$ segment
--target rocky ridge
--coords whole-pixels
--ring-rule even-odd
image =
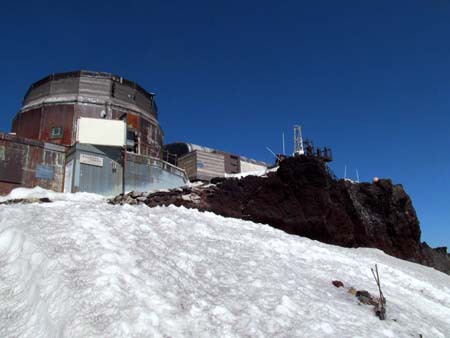
[[[348,247],[369,247],[381,249],[388,254],[407,260],[433,267],[450,275],[450,257],[447,253],[447,248],[431,248],[424,242],[420,241],[421,232],[419,222],[411,200],[400,184],[395,185],[388,179],[381,179],[373,183],[356,183],[336,179],[324,162],[315,158],[301,156],[297,158],[288,158],[282,162],[277,172],[270,173],[265,177],[248,176],[241,179],[219,178],[212,181],[213,184],[203,184],[152,193],[131,192],[111,199],[111,204],[144,204],[151,207],[170,204],[212,212],[227,217],[233,217],[271,225],[288,233],[303,236],[323,242]]]

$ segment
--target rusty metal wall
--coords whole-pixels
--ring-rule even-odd
[[[35,109],[24,112],[16,115],[13,121],[12,128],[12,132],[16,133],[18,136],[26,138],[34,139],[38,140],[39,138],[41,118],[42,108],[40,107]]]
[[[70,145],[75,141],[73,133],[74,117],[74,106],[70,104],[64,105],[48,105],[44,106],[41,117],[40,132],[39,140],[65,145]],[[63,129],[63,133],[62,137],[52,137],[51,130],[55,127],[60,127]]]
[[[31,86],[25,97],[22,109],[15,117],[12,130],[19,136],[69,146],[75,144],[77,119],[81,117],[116,119],[127,117],[127,122],[136,133],[139,146],[135,147],[139,153],[147,156],[162,157],[163,132],[157,120],[157,110],[152,94],[147,92],[135,83],[108,73],[102,73],[83,71],[53,74],[37,82]],[[63,135],[54,137],[51,133],[53,127],[59,127],[63,129]]]
[[[21,186],[31,188],[37,186],[56,191],[62,191],[63,178],[64,174],[65,147],[33,140],[22,138],[8,134],[0,133],[0,194],[5,194],[9,193],[11,189]]]

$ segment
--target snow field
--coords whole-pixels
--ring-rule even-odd
[[[0,337],[220,337],[420,337],[450,337],[450,276],[430,268],[396,259],[374,249],[347,249],[289,235],[268,226],[175,207],[115,206],[107,204],[102,197],[90,194],[59,194],[39,189],[17,189],[6,198],[49,197],[54,203],[0,205]],[[387,300],[387,321],[381,321],[375,317],[371,306],[359,305],[357,299],[342,288],[336,289],[330,282],[337,279],[350,286],[377,294],[377,287],[369,270],[378,263],[383,291]]]

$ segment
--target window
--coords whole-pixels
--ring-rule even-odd
[[[51,138],[62,138],[63,134],[63,128],[61,127],[52,127],[51,132]]]

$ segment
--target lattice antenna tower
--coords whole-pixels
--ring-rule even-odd
[[[302,137],[301,126],[297,125],[294,125],[294,156],[303,155],[304,155],[304,150],[303,141]]]

